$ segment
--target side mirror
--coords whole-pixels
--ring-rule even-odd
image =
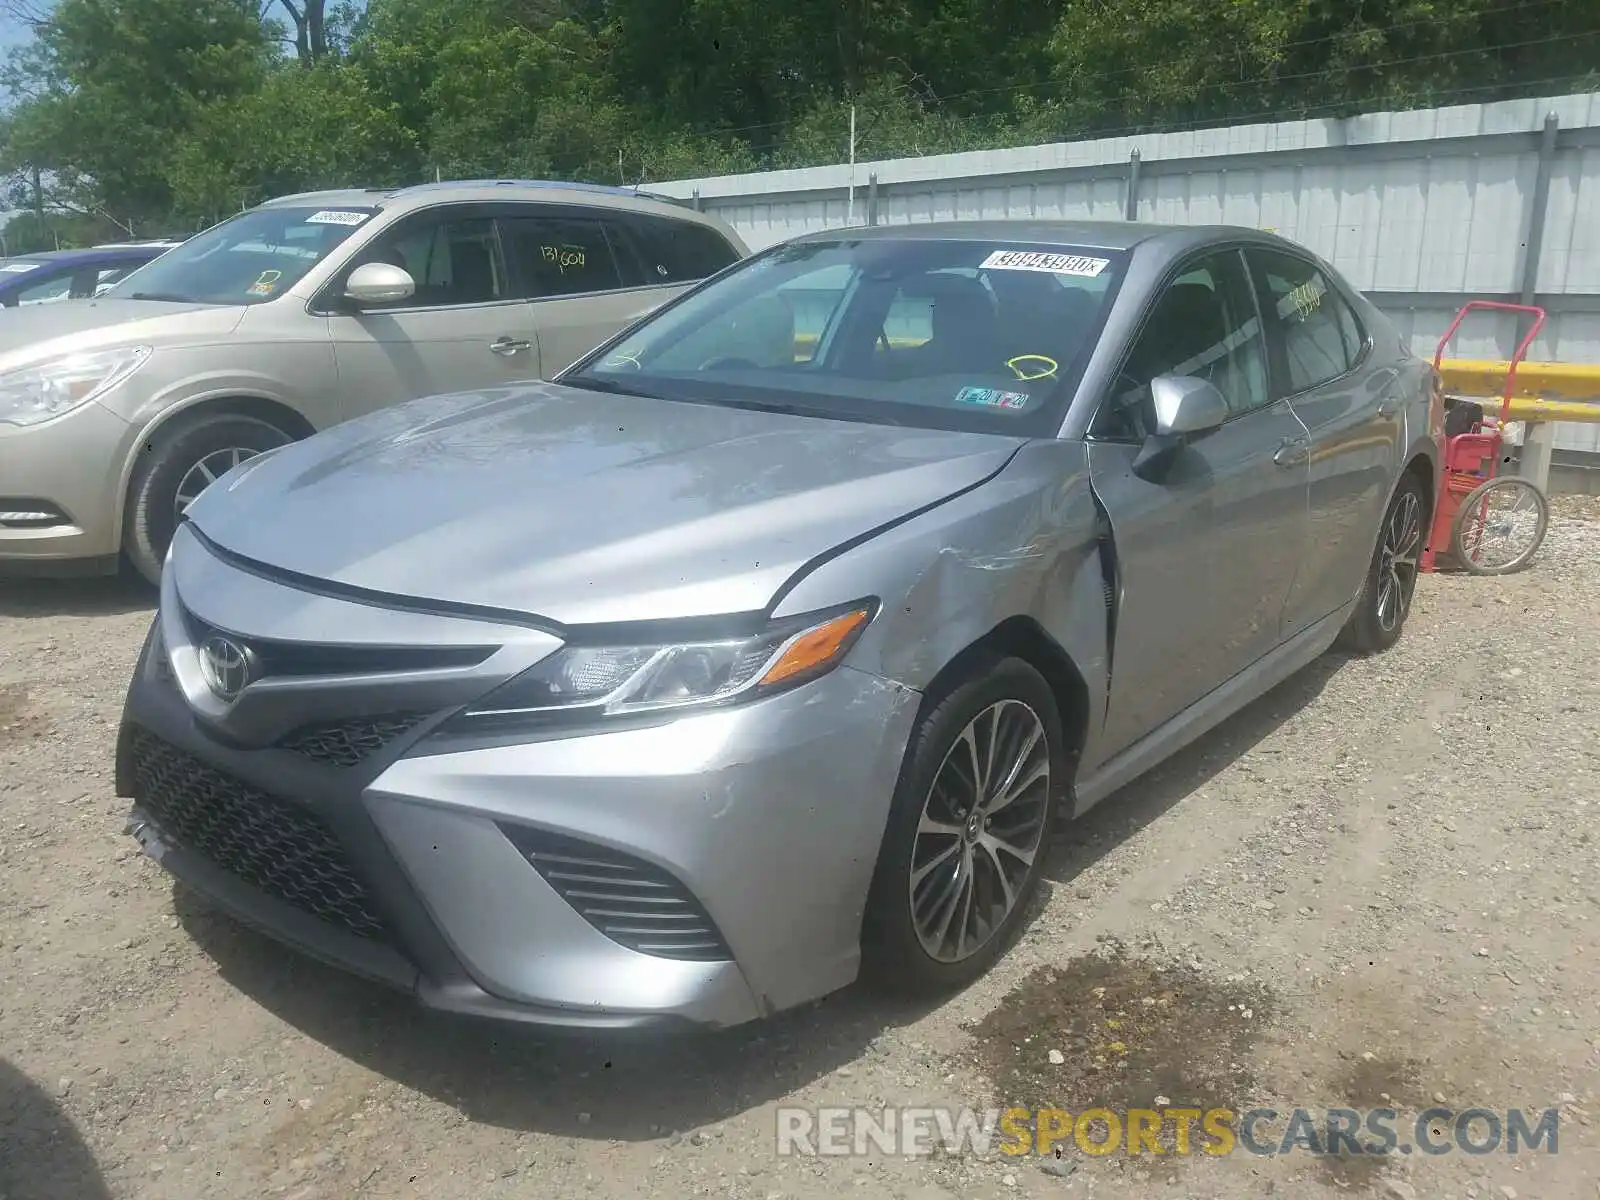
[[[408,299],[415,294],[415,282],[409,273],[402,268],[386,263],[367,263],[354,268],[346,281],[344,297],[358,305],[387,304]]]
[[[1226,401],[1216,387],[1206,380],[1190,376],[1163,375],[1155,378],[1150,385],[1156,420],[1156,434],[1163,436],[1189,436],[1214,429],[1226,421],[1229,411]]]
[[[1156,423],[1155,431],[1146,439],[1132,465],[1133,473],[1148,482],[1159,483],[1189,439],[1222,426],[1229,414],[1227,403],[1217,388],[1207,380],[1188,376],[1163,375],[1155,378],[1150,385]]]

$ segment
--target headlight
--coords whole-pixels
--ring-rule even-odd
[[[62,357],[26,368],[0,374],[0,421],[24,426],[43,422],[86,404],[119,383],[146,361],[152,352],[151,347],[139,346]]]
[[[543,716],[583,719],[725,704],[792,688],[826,674],[842,661],[876,613],[876,601],[773,623],[755,635],[717,640],[629,645],[568,645],[495,690],[462,714],[464,723],[474,725]]]

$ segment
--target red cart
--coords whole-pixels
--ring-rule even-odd
[[[1509,311],[1531,315],[1532,321],[1509,362],[1498,414],[1487,414],[1482,404],[1447,396],[1444,467],[1428,545],[1421,557],[1420,570],[1433,571],[1450,564],[1475,574],[1505,574],[1527,564],[1542,543],[1548,523],[1548,503],[1542,491],[1531,481],[1519,475],[1496,475],[1503,458],[1503,435],[1509,416],[1517,369],[1546,320],[1545,310],[1535,306],[1476,300],[1462,307],[1437,346],[1434,368],[1439,371],[1447,347],[1468,314],[1475,310]]]

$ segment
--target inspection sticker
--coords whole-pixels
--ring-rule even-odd
[[[27,262],[17,262],[0,265],[0,272],[7,273],[22,273],[32,271],[37,269],[44,264]]]
[[[1032,271],[1074,276],[1097,277],[1109,264],[1109,259],[1065,254],[1031,251],[993,251],[980,265],[980,269],[994,269]]]
[[[1030,398],[1028,394],[980,387],[965,387],[956,394],[956,403],[971,404],[989,407],[1015,410],[1025,408]]]
[[[369,214],[358,212],[331,210],[321,210],[306,218],[306,223],[343,225],[344,226],[356,226],[368,219]]]

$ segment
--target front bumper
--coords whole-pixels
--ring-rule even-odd
[[[313,956],[410,992],[431,1007],[542,1024],[600,1028],[672,1023],[734,1025],[825,995],[855,979],[864,903],[918,695],[848,666],[795,691],[748,706],[626,729],[499,744],[452,744],[433,731],[444,712],[419,722],[357,765],[331,765],[279,744],[246,748],[218,735],[189,702],[158,638],[151,636],[130,688],[118,750],[118,792],[135,800],[129,829],[165,868],[236,916]],[[640,951],[629,931],[647,901],[674,904],[676,928],[705,926],[691,938],[720,947],[687,957]],[[583,900],[585,883],[547,867],[551,843],[566,861],[599,863],[601,901]]]
[[[44,520],[0,522],[0,576],[29,576],[88,574],[114,571],[120,543],[117,516],[121,469],[133,434],[131,425],[93,401],[53,421],[27,428],[0,423],[0,512],[36,511],[47,514]]]

